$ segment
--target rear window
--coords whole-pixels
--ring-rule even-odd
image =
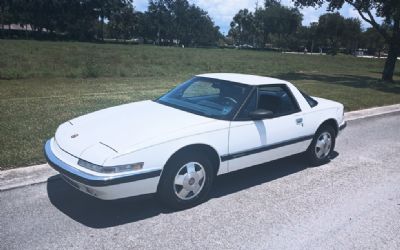
[[[303,96],[306,100],[310,106],[310,107],[314,107],[318,105],[318,102],[310,96],[302,91],[300,91]]]

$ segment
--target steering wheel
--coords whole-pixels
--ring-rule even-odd
[[[238,103],[234,98],[226,96],[227,97],[223,97],[223,99],[228,101],[229,102],[236,104]]]

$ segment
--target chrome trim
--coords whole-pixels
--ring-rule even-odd
[[[250,149],[233,153],[225,155],[220,156],[222,162],[242,157],[270,150],[285,146],[286,146],[297,143],[302,142],[313,139],[314,135],[310,135],[306,136],[299,137],[292,139],[283,141],[276,143],[263,146]]]
[[[93,175],[79,170],[74,167],[67,164],[59,159],[53,152],[51,148],[51,140],[48,140],[44,146],[44,154],[49,165],[53,167],[57,171],[73,180],[86,185],[99,187],[104,186],[115,185],[135,181],[151,178],[157,177],[161,175],[161,170],[152,170],[144,172],[133,173],[125,174],[126,175],[101,176]]]

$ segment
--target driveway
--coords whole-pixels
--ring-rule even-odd
[[[45,183],[0,192],[0,249],[143,249],[301,249],[400,249],[400,113],[352,121],[338,139],[335,156],[330,163],[317,167],[309,167],[299,155],[218,177],[210,201],[191,209],[175,212],[164,209],[152,198],[128,199],[108,202],[97,200],[73,189],[58,178],[51,178]]]

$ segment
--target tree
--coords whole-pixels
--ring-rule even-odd
[[[76,40],[89,41],[104,38],[104,27],[106,26],[109,35],[118,39],[130,39],[136,36],[142,36],[144,40],[150,40],[165,44],[199,45],[216,45],[221,37],[218,27],[204,10],[186,0],[150,0],[148,9],[145,13],[135,12],[131,0],[0,0],[0,8],[1,36],[7,36],[21,35],[21,32],[4,31],[4,24],[30,24],[36,32],[29,32],[36,38],[50,37],[69,38]]]
[[[354,54],[354,53],[358,48],[361,35],[361,22],[359,19],[355,18],[346,18],[344,21],[344,29],[342,33],[341,42],[342,47],[346,48],[348,53],[350,52]]]
[[[61,36],[68,37],[79,40],[93,40],[96,32],[96,26],[98,21],[94,7],[94,2],[98,0],[88,0],[84,1],[80,0],[7,0],[5,1],[0,1],[0,9],[4,10],[3,18],[2,22],[8,24],[18,24],[32,27],[33,32],[29,32],[29,34],[36,38],[41,38],[54,36],[55,33]],[[26,32],[25,31],[27,37],[29,31]]]
[[[196,6],[192,4],[188,11],[188,15],[191,17],[191,21],[188,24],[188,36],[186,39],[186,44],[194,46],[216,46],[219,40],[222,36],[219,30],[220,28],[219,26],[215,26],[214,23],[207,13],[207,12]]]
[[[152,21],[148,12],[138,12],[136,13],[138,22],[137,32],[140,37],[143,38],[144,43],[148,43],[151,39],[153,43],[155,40],[153,40],[155,36],[154,35],[155,32],[153,31],[157,28],[154,27],[154,23]]]
[[[90,41],[95,39],[98,28],[99,20],[98,22],[97,2],[90,0],[85,1],[77,0],[58,0],[59,6],[57,13],[57,21],[56,30],[60,33],[66,34],[69,37],[75,40],[86,41]]]
[[[10,24],[14,23],[17,18],[18,20],[18,13],[16,10],[16,5],[15,1],[11,0],[3,0],[5,1],[0,1],[0,23],[2,27],[0,28],[4,29],[4,25],[6,24]]]
[[[100,36],[101,40],[104,40],[104,27],[105,19],[110,19],[111,15],[115,12],[119,11],[123,8],[128,5],[131,5],[133,0],[88,0],[85,2],[89,2],[92,6],[100,20]]]
[[[173,27],[170,31],[172,36],[177,39],[177,43],[181,43],[187,45],[190,41],[186,38],[188,38],[188,32],[190,32],[190,24],[193,23],[193,18],[189,14],[189,10],[191,7],[187,0],[177,0],[173,1],[167,2],[167,6],[171,14],[171,22]]]
[[[307,48],[311,53],[315,51],[315,48],[320,47],[321,47],[323,43],[322,43],[320,38],[317,33],[318,27],[318,22],[313,22],[308,26],[301,26],[296,33],[296,43],[297,49],[302,48],[302,49]]]
[[[281,39],[287,39],[289,35],[294,34],[301,25],[302,20],[302,16],[300,12],[296,8],[292,8],[281,5],[279,1],[273,0],[266,0],[264,6],[266,7],[256,9],[255,14],[255,23],[256,29],[258,33],[258,41],[262,41],[262,48],[266,43],[269,35],[273,34],[277,36],[279,43]]]
[[[107,25],[109,33],[112,39],[113,38],[126,40],[128,39],[132,39],[137,32],[137,28],[138,22],[136,14],[134,9],[131,4],[127,4],[119,10],[111,13],[109,21]]]
[[[361,34],[361,38],[362,37],[360,46],[367,49],[369,54],[375,55],[376,54],[380,57],[382,49],[383,51],[385,47],[385,42],[383,37],[379,34],[379,32],[375,29],[371,27],[372,28],[369,28]]]
[[[158,44],[181,44],[187,46],[207,45],[206,46],[216,44],[220,36],[219,29],[205,11],[193,4],[192,5],[186,0],[150,0],[148,10],[142,15],[140,15],[140,25],[144,24],[147,26],[140,28],[140,33],[144,39],[148,38],[154,41]]]
[[[388,56],[385,63],[384,69],[382,73],[382,80],[387,81],[393,81],[393,76],[397,59],[400,53],[400,0],[324,0],[293,0],[297,6],[305,6],[320,7],[323,3],[328,3],[328,10],[333,11],[342,8],[345,2],[355,8],[360,15],[362,19],[368,23],[379,32],[389,46]],[[373,15],[374,11],[378,17],[384,18],[384,23],[382,24],[378,23]]]
[[[324,39],[329,48],[330,48],[333,55],[337,54],[338,50],[340,46],[340,42],[344,29],[345,18],[337,12],[335,13],[328,13],[320,16],[319,19],[317,29],[317,34],[320,39]]]
[[[167,40],[171,40],[169,29],[171,28],[172,21],[172,17],[170,12],[167,7],[167,0],[150,0],[148,8],[146,15],[148,15],[148,20],[150,23],[149,29],[151,29],[150,34],[152,40],[159,44],[163,41]]]
[[[294,34],[301,25],[302,17],[301,13],[297,9],[284,6],[277,0],[265,0],[264,8],[260,7],[257,7],[254,14],[246,9],[240,10],[234,17],[231,23],[231,28],[228,35],[233,38],[236,44],[242,44],[246,43],[256,45],[260,47],[264,47],[268,39],[271,35],[275,35],[278,44],[286,46],[290,43],[290,35]]]
[[[250,13],[248,9],[242,9],[244,10],[239,10],[239,11],[233,18],[233,20],[230,25],[231,29],[229,31],[228,35],[232,37],[237,45],[247,44],[251,44],[254,45],[255,41],[255,26],[253,13],[251,11]]]

